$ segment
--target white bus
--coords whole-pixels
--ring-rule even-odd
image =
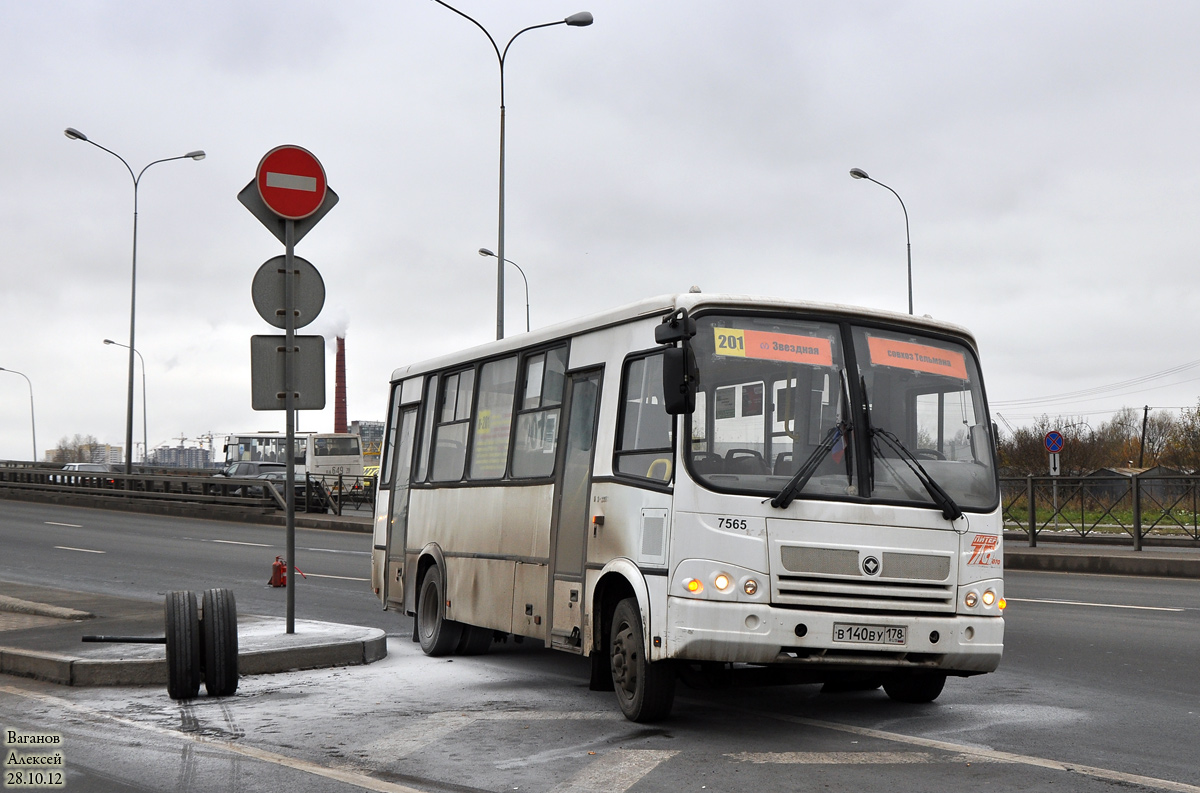
[[[375,516],[371,584],[384,606],[416,616],[414,635],[428,655],[483,653],[501,633],[540,639],[553,648],[590,657],[593,689],[615,689],[620,708],[631,721],[653,721],[669,714],[677,677],[687,682],[751,665],[784,667],[786,679],[841,688],[882,688],[895,700],[924,703],[937,698],[948,675],[965,677],[997,669],[1003,642],[1002,526],[994,442],[973,338],[965,329],[929,319],[836,305],[694,293],[654,299],[394,370]]]
[[[317,476],[334,477],[341,475],[348,478],[364,476],[362,447],[358,435],[333,433],[299,433],[295,434],[295,452],[293,459],[296,473],[302,476],[307,473]],[[285,433],[259,432],[228,435],[225,441],[225,462],[226,468],[237,462],[287,462]]]

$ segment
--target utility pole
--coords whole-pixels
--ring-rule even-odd
[[[1144,467],[1144,455],[1145,439],[1147,431],[1149,406],[1144,406],[1144,410],[1138,463],[1138,468]]]

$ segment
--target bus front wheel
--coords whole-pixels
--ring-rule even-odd
[[[673,704],[675,685],[675,670],[667,663],[649,663],[645,651],[646,644],[637,601],[633,598],[627,598],[618,603],[613,613],[609,647],[613,683],[620,708],[629,720],[643,723],[661,720],[669,714]]]
[[[445,589],[442,574],[439,567],[435,565],[428,569],[422,581],[417,610],[417,629],[419,641],[424,653],[431,656],[442,656],[452,653],[457,647],[462,635],[463,624],[446,619],[445,614]]]

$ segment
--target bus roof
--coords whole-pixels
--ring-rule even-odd
[[[687,308],[690,312],[703,308],[737,308],[769,311],[773,310],[800,311],[829,315],[874,319],[947,333],[965,338],[973,347],[977,346],[972,333],[963,327],[926,316],[917,316],[884,310],[837,304],[748,295],[690,292],[657,296],[552,325],[527,333],[522,333],[398,368],[393,371],[392,381],[469,361],[492,357],[574,336],[581,333],[653,316],[665,316],[681,308]]]

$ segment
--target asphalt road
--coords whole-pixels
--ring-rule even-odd
[[[611,791],[753,791],[1172,790],[1200,793],[1200,586],[1194,581],[1015,572],[1007,574],[1006,651],[999,672],[951,682],[933,706],[906,706],[889,701],[881,691],[823,695],[817,686],[733,687],[702,692],[681,688],[672,719],[658,726],[634,725],[621,718],[610,693],[588,691],[586,662],[530,643],[497,645],[489,656],[430,659],[408,640],[408,624],[378,608],[366,585],[368,536],[299,530],[300,568],[341,578],[313,578],[298,591],[298,617],[383,626],[393,633],[388,658],[371,666],[245,678],[236,697],[175,703],[156,689],[71,689],[0,676],[0,727],[61,732],[69,790],[240,790]],[[165,589],[233,586],[241,610],[282,615],[283,593],[263,587],[284,532],[276,529],[0,502],[0,578],[152,598]]]

